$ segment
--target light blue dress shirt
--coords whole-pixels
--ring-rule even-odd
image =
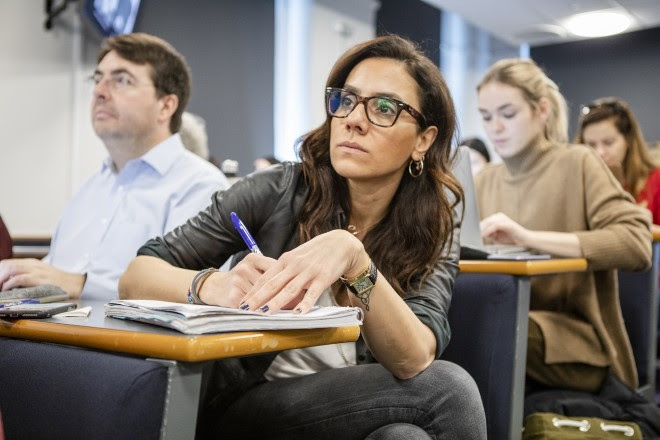
[[[52,238],[50,250],[44,261],[62,270],[86,275],[86,280],[82,293],[83,298],[107,300],[116,299],[118,295],[118,279],[136,254],[138,248],[151,238],[163,235],[193,216],[210,204],[212,194],[229,186],[227,179],[216,167],[185,149],[177,133],[164,141],[139,158],[129,161],[119,173],[114,172],[110,158],[106,159],[99,172],[86,181],[67,206]]]

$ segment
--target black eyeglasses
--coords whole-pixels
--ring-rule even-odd
[[[363,103],[365,108],[367,119],[373,124],[382,127],[390,127],[395,124],[402,110],[406,110],[418,123],[422,127],[426,126],[425,117],[411,106],[403,102],[393,98],[379,96],[367,97],[363,97],[345,89],[329,87],[326,90],[326,108],[329,115],[333,117],[341,118],[345,118],[356,108],[358,104]]]
[[[584,116],[588,115],[592,111],[599,108],[604,109],[608,109],[613,112],[621,114],[625,114],[625,109],[623,105],[616,101],[606,101],[602,102],[594,102],[581,106],[580,113]]]

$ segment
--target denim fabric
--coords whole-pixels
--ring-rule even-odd
[[[415,425],[425,431],[424,436],[406,437],[410,439],[486,439],[486,424],[484,411],[478,389],[474,381],[460,366],[444,361],[434,361],[424,372],[408,380],[398,380],[380,364],[367,364],[332,370],[301,377],[260,383],[234,402],[218,421],[213,438],[260,439],[364,439],[384,426],[395,424]],[[384,436],[373,438],[394,439],[405,427],[385,428]]]
[[[402,423],[393,423],[382,427],[371,433],[365,440],[405,440],[416,439],[420,440],[427,439],[431,439],[428,433],[419,427],[414,425]]]

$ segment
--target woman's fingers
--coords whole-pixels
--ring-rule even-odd
[[[364,249],[361,243],[353,236],[346,231],[335,230],[318,236],[290,251],[285,253],[263,273],[248,292],[241,307],[245,310],[260,311],[267,313],[272,313],[286,307],[300,305],[301,312],[309,310],[316,302],[325,289],[330,286],[349,268],[353,261],[363,256]]]
[[[245,301],[246,295],[267,270],[278,261],[262,255],[253,254],[249,254],[233,268],[228,272],[222,272],[214,274],[205,282],[199,294],[201,299],[206,303],[229,307],[237,307]]]
[[[306,314],[309,310],[315,306],[318,300],[323,293],[325,288],[321,283],[315,282],[311,284],[306,293],[297,304],[291,306],[296,314]]]
[[[291,267],[284,267],[283,263],[279,262],[266,272],[262,276],[247,294],[243,308],[249,310],[260,310],[264,312],[279,310],[298,296],[305,290],[307,282],[302,274],[296,272],[295,268]]]

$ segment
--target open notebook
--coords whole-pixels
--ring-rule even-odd
[[[105,314],[110,317],[137,321],[174,329],[186,334],[197,334],[244,331],[326,328],[361,325],[363,317],[361,309],[354,307],[316,306],[305,314],[296,314],[289,310],[285,310],[269,315],[258,312],[245,311],[238,309],[206,305],[198,305],[148,300],[113,300],[105,305]]]
[[[501,244],[484,245],[480,229],[480,217],[469,156],[469,148],[465,146],[459,146],[452,167],[452,171],[463,187],[465,199],[465,210],[461,228],[460,240],[461,244],[461,259],[490,259],[523,260],[549,259],[550,255],[542,254],[517,246]]]

